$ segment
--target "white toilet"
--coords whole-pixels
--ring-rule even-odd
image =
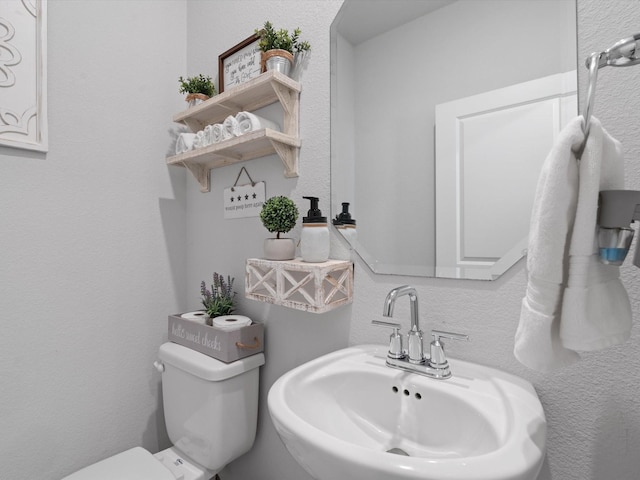
[[[162,373],[162,386],[165,418],[168,435],[174,446],[153,455],[141,447],[136,447],[91,465],[64,478],[63,480],[209,480],[227,464],[250,450],[254,442],[257,423],[259,367],[264,364],[264,357],[262,353],[243,358],[234,362],[227,364],[180,345],[169,342],[162,345],[159,350],[160,362],[156,362],[156,366]]]

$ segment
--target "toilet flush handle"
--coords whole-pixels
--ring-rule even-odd
[[[160,373],[164,372],[165,368],[164,364],[158,361],[154,361],[153,365]]]

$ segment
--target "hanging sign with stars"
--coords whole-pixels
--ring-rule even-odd
[[[266,185],[264,181],[244,185],[229,187],[224,189],[224,219],[251,217],[258,217],[265,200],[266,192]]]

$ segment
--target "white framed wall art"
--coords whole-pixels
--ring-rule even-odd
[[[5,146],[42,152],[46,152],[48,148],[47,126],[46,63],[46,0],[1,0],[0,5],[0,146]]]

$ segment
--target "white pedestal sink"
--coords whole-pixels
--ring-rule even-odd
[[[447,380],[436,380],[385,366],[386,347],[369,345],[343,349],[321,357],[291,370],[274,383],[268,395],[269,411],[278,432],[290,453],[316,480],[535,480],[545,456],[546,422],[542,407],[533,387],[527,381],[495,369],[449,358],[453,377]]]

